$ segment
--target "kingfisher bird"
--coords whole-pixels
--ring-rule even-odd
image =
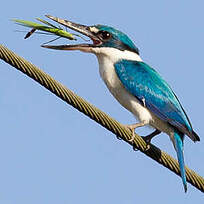
[[[139,122],[135,124],[127,126],[132,131],[134,139],[135,130],[136,128],[148,125],[155,129],[154,132],[143,138],[149,143],[153,137],[163,132],[167,134],[170,138],[176,151],[185,193],[187,190],[187,184],[184,164],[183,145],[184,136],[186,135],[195,142],[200,140],[199,136],[194,131],[187,115],[178,98],[165,80],[161,77],[157,71],[143,61],[140,56],[139,50],[128,36],[122,32],[112,27],[104,25],[100,25],[88,26],[76,23],[48,15],[47,17],[63,25],[88,37],[94,42],[90,44],[82,44],[50,45],[42,45],[42,47],[60,50],[79,50],[81,51],[95,54],[98,60],[99,66],[99,73],[112,95],[116,98],[118,102],[135,116]]]

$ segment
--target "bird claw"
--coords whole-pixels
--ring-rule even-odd
[[[132,143],[133,147],[133,150],[136,151],[137,151],[137,147],[136,149],[134,141],[135,137],[135,130],[137,127],[141,127],[145,125],[145,124],[146,123],[143,122],[139,123],[131,125],[126,125],[124,126],[132,132],[132,137],[127,141],[131,143]],[[150,143],[152,138],[158,134],[161,133],[160,131],[156,129],[154,132],[146,136],[141,137],[145,140],[145,141],[147,145],[146,151],[150,149]]]
[[[118,140],[122,140],[122,138],[120,136],[116,135],[116,137]]]
[[[135,135],[135,129],[134,125],[125,125],[125,129],[126,128],[132,132],[132,137],[129,139],[128,140],[129,142],[134,143]]]
[[[146,136],[144,136],[142,137],[146,143],[147,145],[146,151],[150,149],[150,145],[152,138],[161,133],[162,132],[156,129],[155,131],[150,134]]]
[[[145,151],[148,151],[150,149],[150,145],[152,137],[148,135],[146,136],[142,136],[143,140],[145,141],[147,145]]]
[[[134,151],[138,151],[138,150],[133,143],[133,149]]]
[[[142,136],[143,139],[146,143],[147,144],[149,145],[151,143],[151,139],[153,139],[148,136],[150,135],[146,136]]]
[[[135,136],[135,131],[136,127],[135,129],[134,125],[125,125],[126,128],[132,132],[132,136],[129,140],[128,138],[128,142],[132,143],[133,149],[134,151],[138,151],[138,150],[135,146],[134,142]]]

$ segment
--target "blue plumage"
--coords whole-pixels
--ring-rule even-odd
[[[177,154],[177,156],[180,168],[180,171],[183,183],[185,192],[187,191],[187,185],[185,171],[184,161],[183,150],[183,140],[184,134],[180,132],[176,131],[174,133],[174,146],[176,150]]]
[[[131,112],[139,119],[139,123],[128,126],[132,131],[134,139],[135,128],[149,125],[156,129],[155,131],[146,137],[150,141],[153,137],[161,132],[167,133],[170,137],[174,145],[176,151],[185,192],[187,191],[186,175],[185,174],[183,150],[183,143],[184,135],[189,136],[194,141],[200,141],[199,137],[193,130],[189,119],[177,97],[165,80],[152,68],[150,66],[143,62],[139,55],[139,51],[129,37],[122,32],[109,26],[100,25],[88,26],[78,24],[65,20],[49,16],[52,19],[64,25],[89,37],[93,42],[93,44],[63,45],[59,46],[42,46],[48,48],[64,50],[79,50],[86,52],[94,53],[97,57],[99,62],[99,71],[102,78],[110,91],[117,100],[122,105]]]
[[[162,120],[167,122],[182,132],[186,134],[194,141],[198,140],[192,129],[192,127],[188,118],[178,99],[168,84],[161,77],[155,70],[145,63],[136,61],[125,60],[121,60],[115,64],[115,70],[118,76],[122,83],[128,91],[136,97],[142,104],[144,98],[146,107]]]
[[[113,47],[122,50],[129,50],[137,53],[138,54],[139,54],[139,50],[129,38],[129,37],[122,32],[112,27],[108,26],[100,25],[96,25],[96,29],[97,28],[102,31],[106,31],[112,34],[112,38],[109,40],[100,45],[102,47]]]
[[[185,192],[187,191],[187,187],[185,171],[184,163],[183,150],[183,142],[184,134],[187,134],[194,142],[200,139],[193,130],[189,120],[184,110],[175,94],[167,83],[161,77],[155,70],[145,63],[136,61],[125,60],[121,60],[114,64],[115,70],[117,75],[125,88],[139,100],[141,104],[145,106],[159,118],[164,121],[170,124],[174,129],[174,134],[172,139],[176,151],[179,164],[180,170]]]

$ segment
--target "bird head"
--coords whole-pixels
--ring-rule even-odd
[[[61,19],[48,15],[47,16],[47,17],[63,25],[88,37],[92,40],[92,44],[85,43],[87,44],[76,44],[70,45],[72,44],[54,46],[50,45],[42,45],[42,47],[53,49],[62,50],[79,50],[81,51],[94,53],[99,52],[100,48],[113,48],[118,49],[123,51],[126,50],[139,54],[139,50],[138,49],[126,34],[112,27],[103,25],[86,26],[69,21]]]

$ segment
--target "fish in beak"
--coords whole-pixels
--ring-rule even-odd
[[[98,31],[99,33],[99,29],[94,26],[87,26],[71,22],[71,21],[66,20],[51,16],[52,15],[47,15],[45,16],[52,20],[53,20],[62,25],[66,27],[82,34],[88,37],[92,40],[93,43],[91,44],[76,44],[70,45],[72,44],[60,45],[41,45],[42,47],[47,48],[61,50],[78,50],[86,52],[92,52],[92,48],[100,46],[102,44],[102,40],[98,37],[97,36]]]

